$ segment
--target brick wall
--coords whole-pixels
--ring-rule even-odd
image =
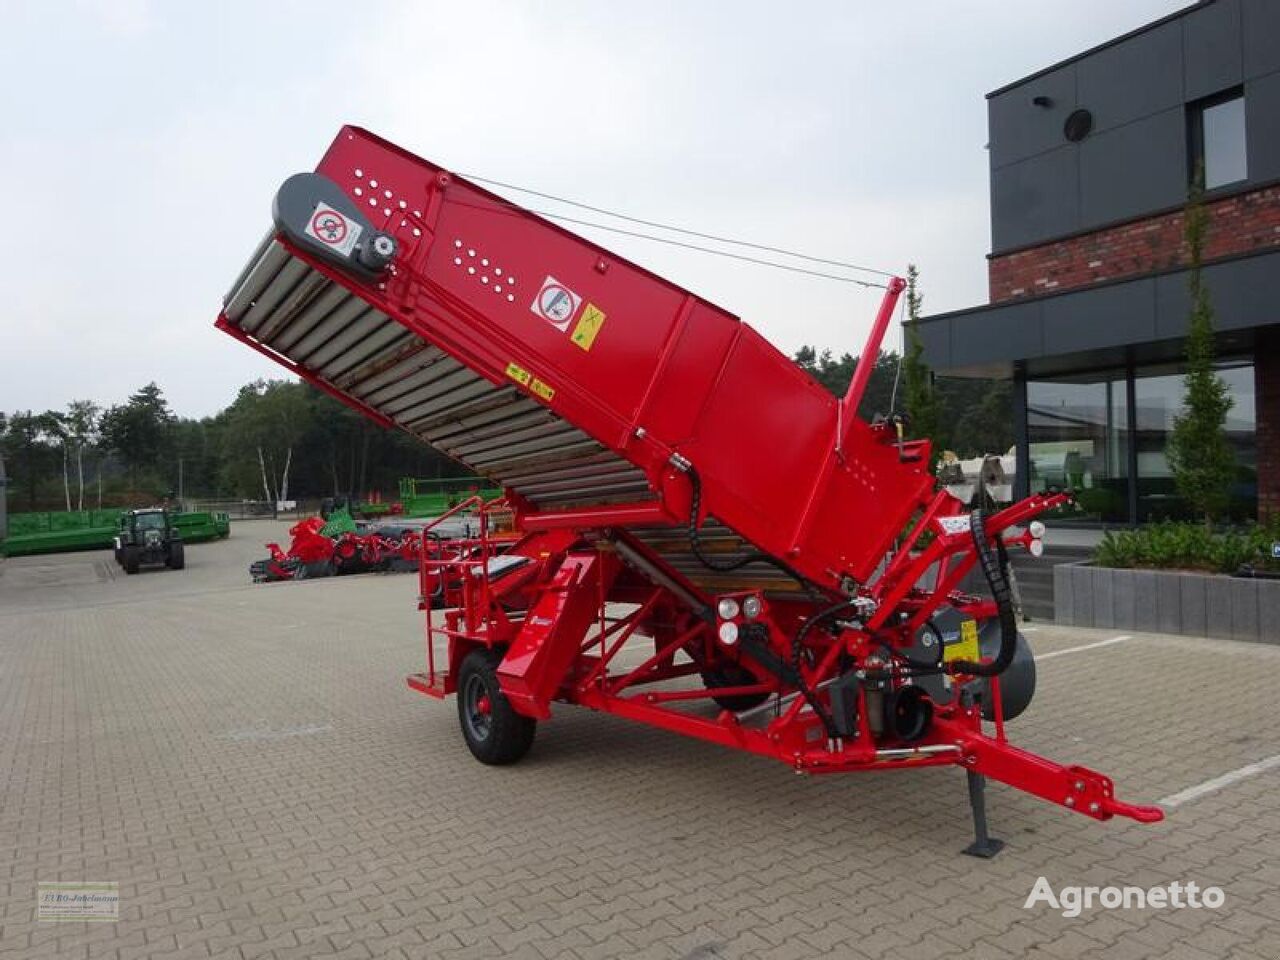
[[[1258,517],[1260,521],[1280,520],[1280,333],[1273,327],[1264,327],[1259,329],[1255,353],[1255,378],[1256,428],[1258,483]]]
[[[1184,212],[1178,211],[991,258],[989,264],[990,301],[994,303],[1081,287],[1100,282],[1177,267],[1185,264]],[[1212,202],[1206,206],[1210,215],[1204,259],[1208,260],[1245,253],[1267,247],[1280,246],[1280,187],[1271,187]]]

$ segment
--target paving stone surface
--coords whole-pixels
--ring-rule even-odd
[[[231,540],[189,547],[187,571],[124,576],[103,553],[23,558],[0,562],[0,772],[0,957],[423,958],[903,958],[1280,957],[1280,767],[1176,807],[1162,824],[1098,823],[994,784],[987,790],[993,829],[1009,846],[991,862],[959,856],[970,831],[963,775],[952,769],[820,778],[797,777],[783,766],[578,709],[560,708],[522,764],[498,770],[474,763],[460,740],[453,703],[423,699],[403,685],[424,657],[414,578],[391,575],[251,586],[245,567],[285,525],[238,523]],[[1042,661],[1036,703],[1009,731],[1022,747],[1109,773],[1123,798],[1148,803],[1280,752],[1274,707],[1280,684],[1280,649],[1256,644],[1133,633],[1132,639]],[[1227,903],[1220,910],[1086,910],[1076,918],[1022,905],[1040,875],[1054,886],[1161,885],[1180,880],[1222,887]],[[122,906],[118,923],[36,922],[38,881],[116,881]],[[1039,653],[1064,650],[1116,636],[1119,631],[1039,625],[1028,636]]]

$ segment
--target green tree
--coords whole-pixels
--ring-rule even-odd
[[[1208,220],[1203,200],[1202,171],[1198,171],[1185,212],[1185,241],[1188,252],[1191,307],[1186,344],[1185,392],[1182,410],[1174,421],[1166,453],[1178,491],[1208,528],[1226,509],[1235,471],[1234,454],[1226,438],[1224,428],[1227,415],[1233,404],[1227,384],[1215,371],[1214,312],[1202,274],[1202,263]]]
[[[158,385],[153,381],[134,393],[125,404],[112,407],[102,416],[101,429],[104,446],[119,454],[128,470],[131,489],[137,490],[139,471],[156,471],[166,458],[171,438],[170,430],[175,419]]]
[[[49,441],[48,423],[44,415],[27,411],[13,411],[9,419],[3,440],[7,467],[13,489],[25,493],[24,501],[15,500],[15,506],[20,505],[25,510],[38,510],[42,505],[41,487],[56,475],[56,446]]]
[[[86,449],[97,445],[99,418],[101,411],[97,404],[89,400],[77,400],[68,403],[68,412],[62,417],[66,428],[67,441],[74,447],[77,481],[77,510],[84,510],[84,454]]]
[[[61,453],[61,466],[64,506],[67,511],[71,511],[71,503],[69,473],[69,433],[65,417],[60,411],[48,410],[38,416],[39,427],[48,443],[58,448]]]
[[[296,451],[312,428],[312,407],[307,398],[307,387],[297,382],[259,380],[242,388],[227,414],[227,428],[224,432],[224,456],[228,473],[241,493],[253,488],[250,477],[258,481],[264,498],[269,501],[280,501],[289,499],[291,472]]]
[[[813,346],[802,346],[793,357],[794,362],[837,397],[843,397],[861,358],[845,352],[837,359],[829,348],[819,353]],[[893,386],[898,366],[898,353],[891,351],[882,351],[875,360],[871,376],[858,410],[858,415],[869,422],[877,415],[891,414]]]
[[[932,458],[936,461],[943,442],[940,432],[940,405],[931,370],[923,358],[924,349],[918,329],[923,299],[918,283],[919,275],[917,267],[913,264],[908,266],[906,296],[907,319],[906,346],[903,361],[903,387],[905,408],[909,417],[912,436],[931,440],[933,444]]]

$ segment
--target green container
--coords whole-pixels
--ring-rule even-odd
[[[104,509],[91,511],[38,512],[15,514],[9,518],[9,537],[0,543],[0,555],[19,556],[81,550],[110,549],[113,545],[113,539],[119,527],[121,509]],[[186,542],[197,542],[227,537],[231,529],[227,513],[196,512],[175,514],[174,523]]]
[[[221,512],[202,512],[178,513],[174,518],[174,524],[185,542],[201,542],[230,536],[230,522],[228,514]]]
[[[488,479],[480,476],[468,476],[430,480],[403,478],[399,481],[399,493],[405,517],[439,516],[466,499],[478,495],[487,500],[495,499],[502,494],[501,488],[494,487]]]
[[[39,512],[13,514],[9,519],[9,537],[0,544],[0,552],[10,556],[16,556],[111,547],[118,523],[119,510]]]

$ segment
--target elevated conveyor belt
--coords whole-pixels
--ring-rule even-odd
[[[539,508],[558,508],[650,498],[645,473],[565,421],[512,383],[494,384],[375,307],[356,292],[331,279],[291,253],[271,235],[227,298],[224,314],[227,323],[340,393],[454,458],[511,489]]]
[[[315,173],[290,177],[276,197],[273,227],[226,298],[219,326],[384,425],[402,428],[507,488],[522,515],[581,526],[606,504],[631,527],[667,528],[657,539],[674,557],[692,558],[685,526],[693,497],[691,463],[701,483],[701,519],[715,517],[726,535],[715,547],[731,552],[751,544],[829,590],[869,577],[932,483],[926,460],[855,416],[868,365],[842,404],[745,324],[726,312],[575,235],[362,130],[344,127]],[[883,332],[897,287],[882,302],[877,329]]]

